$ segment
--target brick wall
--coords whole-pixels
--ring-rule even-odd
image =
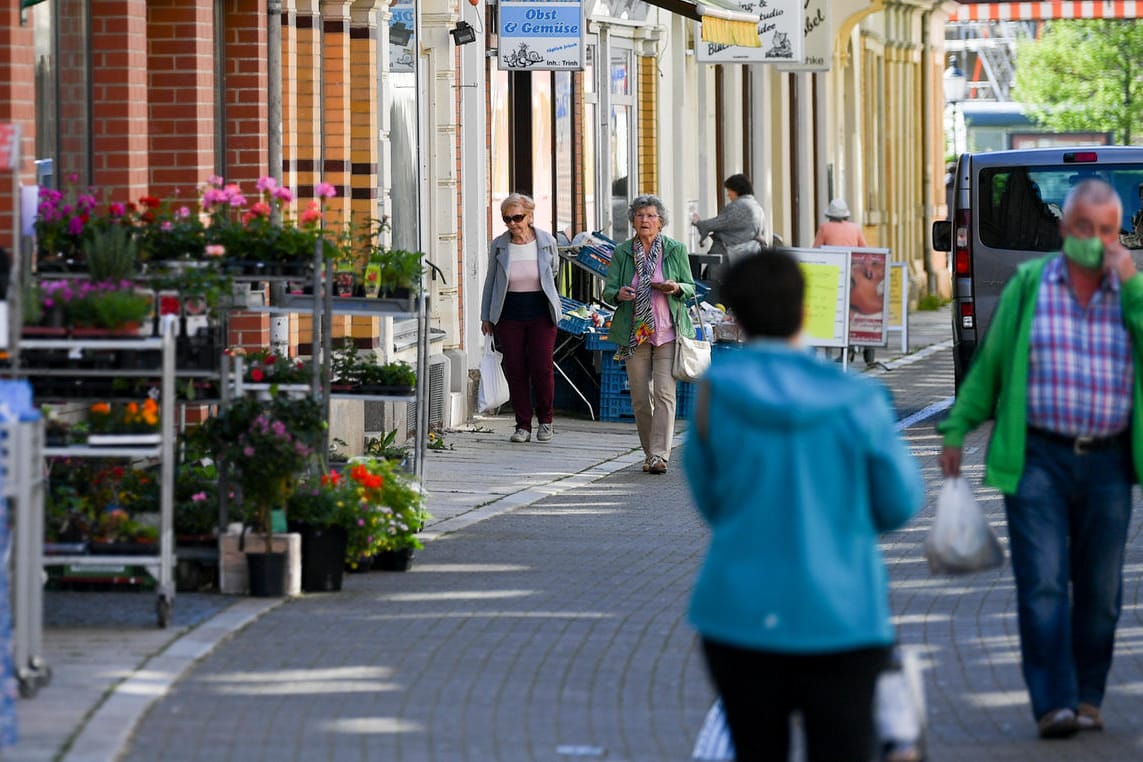
[[[245,188],[251,188],[257,179],[268,174],[268,93],[266,9],[265,0],[227,0],[225,6],[225,53],[226,69],[223,74],[224,79],[226,132],[225,176],[227,180],[240,183]]]
[[[93,135],[92,145],[93,173],[92,183],[113,198],[136,198],[147,191],[150,178],[148,169],[149,139],[146,0],[91,0],[92,91]]]
[[[31,26],[21,27],[18,3],[6,3],[0,11],[0,122],[14,122],[20,125],[22,137],[21,154],[24,158],[23,167],[25,172],[31,172],[35,113],[33,77],[29,75],[33,67],[33,31]],[[0,167],[0,246],[14,251],[13,221],[14,199],[12,193],[11,175],[6,167]]]
[[[215,106],[214,31],[213,0],[151,0],[147,5],[149,97],[150,194],[162,198],[178,197],[189,200],[195,196],[195,190],[215,169],[215,127],[218,117]],[[245,107],[258,108],[256,102]]]

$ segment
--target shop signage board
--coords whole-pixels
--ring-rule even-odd
[[[900,334],[901,353],[908,353],[908,293],[907,264],[903,262],[891,262],[889,272],[889,304],[887,332],[896,332]]]
[[[499,5],[498,40],[498,65],[500,70],[582,70],[584,61],[584,8],[580,0],[502,0]]]
[[[831,0],[804,0],[803,35],[803,58],[801,63],[779,64],[778,69],[786,71],[828,71],[831,67],[833,51],[833,44],[831,24]]]
[[[745,12],[758,15],[758,30],[762,45],[756,48],[726,45],[719,43],[696,41],[696,60],[705,63],[799,63],[803,61],[805,0],[734,0]]]
[[[414,0],[397,0],[390,8],[389,27],[390,31],[389,52],[389,67],[391,72],[414,72],[414,52],[416,43],[415,30],[415,7]],[[402,44],[394,43],[394,37],[399,41],[404,40]]]
[[[799,260],[805,279],[804,319],[802,338],[806,345],[821,347],[845,347],[847,342],[848,323],[846,319],[849,312],[850,255],[848,250],[836,249],[795,249],[789,249]]]

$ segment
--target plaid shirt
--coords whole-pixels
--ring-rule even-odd
[[[1107,437],[1126,430],[1130,422],[1134,373],[1129,335],[1122,319],[1118,277],[1112,272],[1103,278],[1086,309],[1081,307],[1070,290],[1064,258],[1060,256],[1045,265],[1032,326],[1028,386],[1028,425],[1069,436]]]

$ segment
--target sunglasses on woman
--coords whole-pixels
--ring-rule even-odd
[[[507,215],[503,216],[503,220],[505,224],[514,223],[520,223],[526,218],[527,214],[526,213],[522,213],[509,216]]]

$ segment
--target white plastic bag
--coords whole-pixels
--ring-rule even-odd
[[[931,572],[935,574],[961,574],[984,570],[1000,566],[1004,561],[1004,553],[996,536],[976,501],[971,487],[962,475],[944,481],[938,500],[934,522],[925,543],[925,553]]]
[[[480,378],[477,407],[479,412],[493,412],[509,401],[510,397],[507,379],[502,368],[502,354],[493,348],[491,335],[486,335],[485,340],[485,348],[480,367]]]

